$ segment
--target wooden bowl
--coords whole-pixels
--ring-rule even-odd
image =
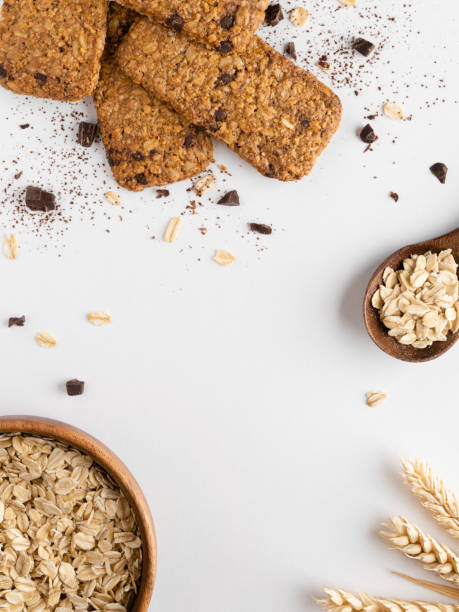
[[[113,479],[120,487],[134,511],[139,529],[141,534],[143,559],[140,587],[136,598],[130,612],[147,612],[152,595],[155,580],[156,568],[156,541],[153,522],[147,502],[138,484],[128,469],[114,453],[102,443],[84,431],[59,421],[33,416],[1,416],[0,421],[0,434],[16,432],[26,434],[54,438],[91,456]]]

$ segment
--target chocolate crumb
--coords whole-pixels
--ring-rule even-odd
[[[147,179],[145,174],[143,173],[139,173],[135,175],[135,178],[138,183],[142,185],[147,185]]]
[[[253,223],[249,223],[249,227],[251,231],[266,235],[268,235],[272,234],[272,227],[266,224],[256,223],[251,222]]]
[[[169,17],[166,22],[167,26],[179,32],[183,29],[184,21],[182,17],[179,14],[175,13]]]
[[[48,76],[42,73],[37,72],[34,74],[34,78],[38,81],[40,85],[44,85],[47,82]]]
[[[220,22],[220,26],[224,29],[228,30],[232,28],[234,24],[235,19],[235,15],[232,14],[228,14],[221,18]]]
[[[159,199],[163,197],[167,197],[170,195],[170,191],[167,189],[156,189],[156,194],[157,192],[156,199]]]
[[[231,41],[229,40],[225,40],[220,43],[217,49],[219,51],[222,53],[228,53],[233,50],[233,45]]]
[[[235,74],[231,74],[226,72],[222,72],[216,80],[215,83],[215,87],[226,85],[235,79]]]
[[[265,14],[265,24],[269,26],[275,26],[284,18],[282,10],[280,4],[272,4],[267,7]]]
[[[392,199],[396,202],[398,202],[399,198],[399,195],[395,192],[391,191],[389,194]]]
[[[240,204],[239,196],[237,191],[236,190],[232,190],[228,192],[218,200],[217,204],[221,205],[230,206],[239,206]]]
[[[79,122],[77,142],[81,145],[85,147],[89,147],[93,144],[97,131],[97,124],[86,122]]]
[[[367,124],[361,129],[360,134],[360,139],[365,143],[370,144],[375,142],[378,138],[370,124]]]
[[[77,379],[71,379],[66,382],[66,386],[67,394],[70,396],[74,396],[83,394],[84,390],[84,385],[85,385],[84,381],[81,381]]]
[[[221,108],[216,111],[214,116],[216,121],[219,122],[226,120],[227,116],[227,114],[225,110]]]
[[[23,172],[24,171],[21,171],[19,172],[14,175],[14,179],[17,180],[22,176]]]
[[[8,327],[16,326],[23,327],[25,323],[25,315],[18,317],[10,317],[8,321]]]
[[[296,60],[297,58],[296,48],[294,42],[288,42],[285,46],[285,53],[293,59]]]
[[[24,123],[26,124],[21,124],[18,126],[22,129],[26,129],[31,126],[30,125],[29,123]]]
[[[36,211],[47,212],[55,209],[56,207],[54,194],[41,189],[41,188],[30,186],[29,185],[26,189],[25,199],[27,207],[31,210]]]
[[[353,43],[352,46],[353,49],[358,52],[362,55],[366,57],[374,50],[375,46],[374,44],[367,40],[362,38],[356,38]]]
[[[430,167],[430,169],[432,173],[440,182],[440,183],[445,184],[447,172],[448,170],[447,166],[443,163],[441,162],[437,162]]]
[[[195,135],[194,133],[190,133],[188,134],[187,134],[184,140],[183,146],[186,148],[191,148],[189,147],[193,146],[195,139]],[[151,151],[150,154],[151,156]]]
[[[7,72],[3,65],[1,63],[0,66],[0,78],[6,78],[7,76]]]

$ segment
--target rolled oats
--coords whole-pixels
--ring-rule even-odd
[[[164,235],[164,241],[169,242],[173,242],[177,237],[179,233],[181,227],[182,221],[180,217],[174,217],[170,219]]]
[[[289,13],[290,20],[296,27],[301,27],[305,25],[309,19],[310,15],[308,10],[303,7],[296,7]]]
[[[366,404],[370,407],[375,407],[383,403],[387,398],[387,394],[383,392],[367,392],[366,395]]]
[[[230,265],[235,262],[236,258],[235,256],[228,251],[217,249],[214,257],[214,261],[218,263],[219,265],[226,266]]]
[[[391,119],[396,120],[404,120],[404,113],[402,108],[399,104],[393,103],[386,103],[383,107],[383,111],[385,115]]]
[[[346,7],[356,7],[356,0],[339,0],[342,5]]]
[[[107,325],[112,322],[112,318],[110,314],[106,312],[92,312],[87,314],[88,321],[94,325],[99,326]]]
[[[58,344],[56,340],[52,334],[48,332],[40,332],[36,335],[35,339],[38,344],[44,347],[50,348],[54,347]]]
[[[105,193],[106,200],[107,199],[111,204],[116,205],[120,205],[121,203],[120,197],[114,192],[113,191],[109,191]]]
[[[0,482],[0,607],[15,612],[30,610],[34,612],[102,609],[107,610],[126,611],[138,588],[142,565],[142,545],[134,515],[127,500],[114,482],[90,457],[57,441],[21,434],[2,434],[0,438],[0,462],[2,466],[2,478]]]
[[[18,243],[15,234],[7,234],[5,237],[5,253],[9,259],[18,259]]]
[[[371,304],[378,310],[381,321],[388,330],[388,335],[405,345],[411,345],[416,348],[425,348],[435,341],[443,341],[447,339],[447,332],[459,332],[459,282],[456,271],[457,265],[450,249],[437,253],[428,252],[423,255],[413,255],[403,261],[402,269],[395,271],[388,266],[383,273],[383,282],[372,297]]]
[[[192,187],[198,196],[202,196],[205,192],[211,189],[216,183],[216,178],[211,174],[206,174],[206,175],[197,180]]]

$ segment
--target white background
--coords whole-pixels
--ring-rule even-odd
[[[342,127],[308,178],[287,185],[263,177],[219,144],[215,150],[216,161],[227,165],[231,178],[214,168],[219,187],[206,195],[197,215],[184,214],[182,234],[173,245],[160,240],[169,217],[182,213],[192,197],[189,180],[171,188],[171,198],[157,201],[154,190],[132,195],[114,184],[98,143],[81,163],[71,153],[49,169],[48,152],[80,150],[74,142],[76,121],[68,115],[74,107],[93,117],[90,100],[75,107],[0,94],[1,232],[11,232],[22,190],[30,183],[61,192],[60,207],[72,217],[62,236],[59,222],[39,237],[33,231],[36,218],[28,218],[14,229],[20,244],[19,260],[0,259],[1,411],[6,414],[33,414],[61,419],[89,431],[118,453],[139,480],[151,506],[158,537],[158,576],[151,609],[172,612],[268,612],[312,610],[323,583],[380,595],[430,599],[430,594],[389,574],[391,568],[423,577],[422,569],[389,550],[376,534],[380,521],[401,512],[435,535],[440,532],[400,483],[398,457],[422,455],[458,491],[458,347],[429,364],[404,364],[384,355],[367,337],[361,317],[361,297],[368,278],[380,260],[404,244],[438,235],[459,226],[458,105],[458,8],[455,0],[417,1],[413,7],[386,0],[378,11],[398,16],[392,38],[368,70],[370,86],[355,97],[352,88],[338,87],[344,108]],[[298,31],[286,19],[273,31],[261,30],[279,48],[295,34],[301,64],[332,84],[327,74],[301,60],[301,49],[318,48],[322,23],[351,37],[369,25],[376,3],[358,0],[359,9],[339,9],[335,0],[306,3],[312,18],[308,30]],[[356,133],[369,113],[378,112],[387,99],[402,103],[412,121],[394,122],[380,115],[372,124],[379,137],[373,152],[365,153]],[[94,205],[94,221],[78,197],[71,203],[62,182],[72,175]],[[109,310],[113,325],[97,329],[85,321],[87,311]],[[232,268],[221,268],[211,260],[215,248],[227,248],[238,257]],[[240,191],[240,209],[223,209],[214,203],[229,188]],[[84,397],[66,397],[63,383],[74,376],[87,381]],[[255,220],[274,225],[273,236],[247,235],[246,223]],[[37,331],[52,331],[59,343],[55,349],[41,349],[33,340]],[[364,392],[381,390],[389,395],[386,404],[372,409],[365,405]],[[123,223],[102,195],[110,187],[121,195]],[[438,160],[450,166],[446,185],[441,185],[428,170]],[[49,117],[57,111],[66,114],[62,135],[52,137]],[[26,327],[7,329],[7,318],[26,314]],[[13,188],[7,188],[15,171],[14,158],[24,173]],[[397,205],[387,195],[392,189],[401,195]],[[29,120],[33,127],[22,131],[16,126]],[[438,90],[438,78],[445,79],[446,88]],[[446,99],[428,107],[436,97]],[[208,227],[204,237],[197,228]]]

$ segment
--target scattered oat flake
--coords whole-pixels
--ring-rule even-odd
[[[367,392],[366,395],[366,402],[367,406],[371,407],[375,407],[381,405],[387,398],[387,394],[383,392]]]
[[[305,25],[309,19],[310,15],[309,11],[303,7],[296,7],[289,13],[290,21],[297,27],[301,27]]]
[[[290,129],[294,129],[295,126],[287,119],[283,117],[281,120],[281,123],[286,127]]]
[[[211,189],[216,183],[216,178],[212,174],[208,174],[197,180],[194,184],[193,188],[197,195],[201,196],[207,191]]]
[[[222,266],[227,266],[232,264],[236,261],[236,257],[228,251],[219,249],[217,249],[214,258],[213,258],[215,262]]]
[[[399,104],[395,103],[385,103],[383,107],[384,114],[391,119],[396,120],[404,120],[404,113],[402,108]]]
[[[348,7],[356,7],[356,0],[339,0],[339,1],[343,6]]]
[[[116,205],[120,205],[121,203],[121,201],[119,197],[116,193],[112,191],[109,191],[105,193],[106,200],[107,199],[111,204]]]
[[[13,260],[18,258],[18,243],[15,234],[7,234],[5,237],[5,252],[8,258]]]
[[[171,243],[176,239],[180,231],[181,226],[182,222],[181,218],[177,217],[174,217],[170,219],[164,235],[164,241]]]
[[[54,347],[58,344],[56,340],[52,334],[48,332],[40,332],[36,335],[35,339],[38,344],[43,347],[50,348]]]
[[[98,326],[102,326],[110,324],[112,322],[112,318],[110,314],[106,312],[92,312],[87,314],[88,321],[94,325]]]

